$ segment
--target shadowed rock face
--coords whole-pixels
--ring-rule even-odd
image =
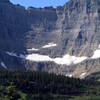
[[[9,51],[9,52],[13,52],[19,55],[19,54],[23,54],[36,53],[43,55],[48,55],[53,58],[56,57],[61,57],[66,54],[69,54],[75,56],[84,56],[91,57],[96,49],[97,49],[100,42],[100,0],[71,0],[63,6],[62,7],[60,6],[55,9],[51,7],[39,8],[30,7],[26,10],[23,6],[18,5],[14,5],[8,0],[0,0],[0,54],[0,61],[1,61],[5,62],[8,68],[13,70],[18,68],[19,69],[38,70],[44,70],[49,72],[53,72],[58,74],[62,74],[66,75],[68,73],[72,73],[77,76],[76,77],[83,73],[84,71],[90,74],[92,72],[93,72],[95,66],[98,71],[100,64],[100,60],[97,59],[85,61],[79,64],[70,66],[64,65],[58,65],[52,62],[45,62],[41,63],[27,61],[23,59],[19,59],[15,57],[7,56],[6,52]],[[48,44],[49,43],[54,43],[58,45],[56,47],[46,48],[42,48],[43,46]],[[30,52],[26,49],[32,49],[30,48],[36,48],[40,50]],[[80,74],[76,74],[78,70],[80,70]],[[11,59],[10,61],[6,60]],[[13,61],[14,58],[14,63],[12,63]],[[16,67],[11,67],[14,66]]]
[[[9,0],[0,0],[0,2],[5,3],[9,3]]]

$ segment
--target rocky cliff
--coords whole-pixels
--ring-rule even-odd
[[[21,69],[34,70],[41,70],[51,72],[53,72],[57,74],[63,74],[67,76],[71,76],[80,77],[82,78],[94,72],[100,71],[100,32],[100,27],[99,29],[100,23],[99,24],[100,18],[100,0],[71,0],[63,6],[62,7],[60,6],[55,9],[52,7],[38,8],[30,7],[26,10],[23,6],[17,5],[12,4],[9,0],[0,0],[0,55],[1,69],[3,68],[11,70]]]

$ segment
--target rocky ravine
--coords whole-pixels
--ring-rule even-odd
[[[57,74],[62,74],[68,76],[73,76],[83,78],[88,75],[92,73],[100,71],[100,0],[71,0],[63,6],[62,7],[60,6],[55,9],[51,7],[39,8],[30,7],[26,10],[23,6],[17,5],[12,4],[9,0],[0,0],[0,65],[0,69],[13,70],[40,70],[44,71],[53,72]]]

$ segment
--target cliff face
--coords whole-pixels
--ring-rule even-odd
[[[58,74],[62,74],[66,75],[67,74],[72,73],[76,75],[76,77],[82,74],[83,72],[88,73],[95,72],[94,68],[95,66],[98,70],[100,66],[99,56],[97,59],[91,59],[95,51],[96,50],[97,50],[100,43],[100,27],[99,29],[100,23],[99,24],[100,18],[100,0],[71,0],[63,6],[61,8],[60,6],[55,9],[51,7],[40,8],[36,8],[30,7],[26,10],[23,6],[18,5],[14,5],[8,0],[0,0],[0,61],[5,63],[8,69],[19,69],[44,70],[50,72],[54,72]],[[23,57],[21,56],[27,55],[31,55],[29,54],[48,55],[48,61],[46,57],[46,63],[44,59],[38,61],[34,60],[28,61]],[[87,57],[86,61],[82,62],[80,61],[77,61],[81,63],[76,63],[72,60],[79,60],[79,58],[74,58],[77,57],[81,57],[83,56]],[[70,57],[62,57],[67,54],[71,56]],[[70,64],[66,64],[70,58],[71,59]],[[34,56],[37,58],[37,55]],[[57,61],[59,61],[59,65]],[[2,69],[2,65],[1,63],[1,67]],[[39,55],[38,58],[39,60]],[[9,61],[7,60],[10,59]],[[16,66],[14,67],[11,66]],[[77,75],[75,74],[78,73]]]
[[[62,43],[63,44],[61,48],[65,48],[65,50],[63,51],[70,53],[71,55],[86,56],[90,56],[92,55],[94,50],[96,49],[94,48],[97,48],[100,42],[99,36],[100,38],[99,30],[100,32],[99,27],[99,8],[98,3],[99,5],[99,0],[71,0],[71,1],[66,4],[65,3],[64,10],[62,16],[63,16],[62,27],[62,31],[61,35],[62,33],[60,44]]]

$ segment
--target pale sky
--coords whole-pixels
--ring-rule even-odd
[[[63,5],[70,0],[10,0],[12,3],[17,4],[24,5],[22,6],[29,7],[30,6],[39,8],[40,7],[52,6],[55,7],[62,5]]]

